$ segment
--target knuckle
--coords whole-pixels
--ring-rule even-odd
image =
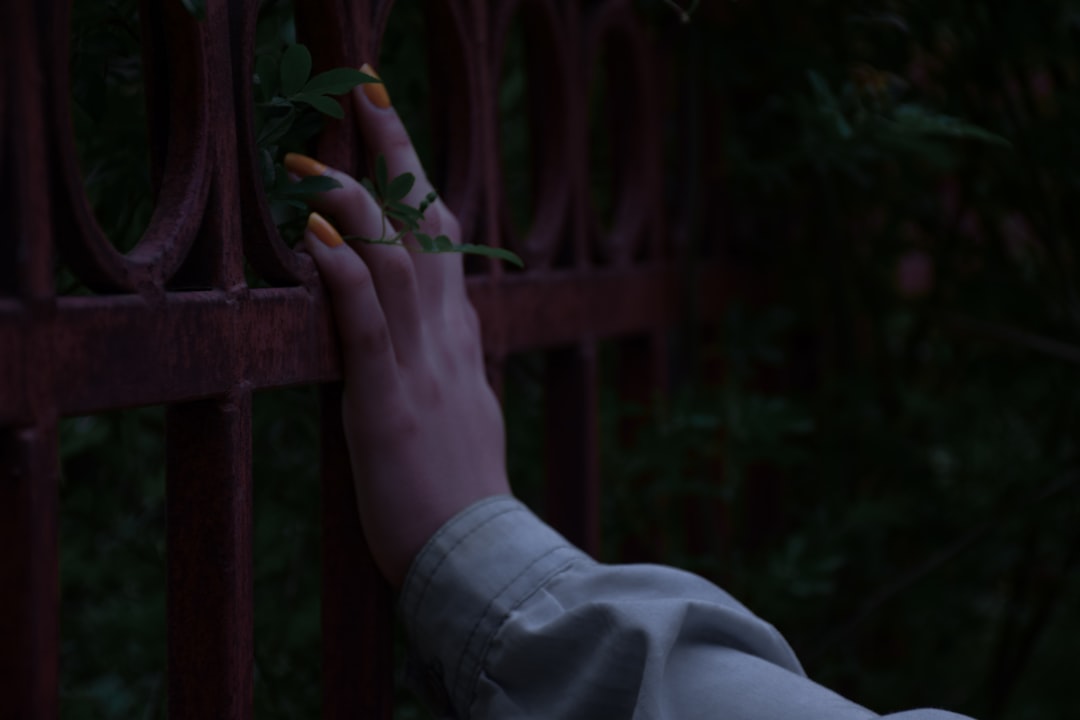
[[[421,225],[423,231],[432,236],[445,235],[457,242],[461,235],[460,224],[456,217],[445,208],[440,201],[430,208]]]
[[[414,270],[411,261],[405,252],[400,250],[396,252],[386,253],[385,257],[380,259],[377,267],[377,271],[383,279],[392,287],[400,287],[412,284],[415,280]]]
[[[341,183],[341,187],[331,189],[316,195],[315,200],[328,208],[339,209],[347,207],[358,199],[363,190],[362,186],[349,174],[335,170],[330,170],[325,175]]]
[[[464,308],[465,320],[469,329],[476,338],[480,338],[482,331],[479,315],[475,308],[470,301],[466,300],[464,304]]]
[[[437,378],[434,373],[425,373],[417,379],[415,390],[420,406],[428,409],[436,407],[442,404],[444,397],[444,391],[441,382],[441,378]]]
[[[399,441],[413,438],[421,434],[421,423],[416,413],[407,408],[400,407],[384,416],[380,424],[387,437]]]
[[[365,327],[355,328],[350,332],[343,334],[342,341],[346,355],[378,355],[389,354],[392,349],[392,338],[388,328],[384,323],[373,323]]]
[[[463,297],[459,302],[447,302],[448,307],[444,319],[454,339],[458,342],[465,344],[475,344],[480,341],[481,333],[481,327],[478,313],[467,297]]]
[[[399,123],[391,123],[389,127],[384,131],[383,138],[386,150],[394,152],[411,152],[413,147],[408,134],[403,125]]]
[[[327,278],[333,292],[337,293],[362,294],[368,291],[373,284],[373,278],[367,266],[361,262],[352,261],[338,264],[334,272],[330,273]]]
[[[475,312],[470,309],[459,312],[452,325],[455,340],[456,344],[468,347],[480,344],[479,323],[475,316]]]
[[[446,313],[442,320],[442,330],[437,345],[438,356],[443,366],[455,371],[459,371],[478,362],[482,354],[482,344],[479,329],[479,323],[474,310],[470,306]]]
[[[345,417],[346,427],[349,432],[361,432],[371,441],[378,443],[399,443],[405,440],[405,446],[421,434],[421,424],[418,416],[406,403],[398,402],[380,408],[379,412],[373,413],[369,404],[365,403],[366,399],[358,394],[351,403],[345,405],[346,411]]]

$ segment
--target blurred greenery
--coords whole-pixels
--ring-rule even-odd
[[[60,527],[62,612],[61,617],[61,705],[64,718],[102,718],[159,717],[158,709],[164,706],[165,655],[164,414],[160,407],[64,420],[61,426],[61,506]]]
[[[107,2],[76,2],[72,4],[71,37],[72,122],[80,166],[84,177],[87,197],[109,239],[122,251],[130,250],[148,226],[153,209],[149,157],[149,144],[142,70],[141,33],[136,0],[111,0]],[[75,283],[69,280],[60,289],[66,290]]]
[[[1078,468],[1080,305],[1076,289],[1077,93],[1080,8],[1068,1],[984,3],[950,0],[703,3],[684,24],[665,1],[639,0],[646,33],[674,62],[655,69],[654,98],[665,106],[666,192],[674,227],[686,228],[695,261],[721,260],[753,290],[713,330],[680,332],[670,398],[629,403],[611,382],[624,358],[614,341],[602,346],[601,410],[605,559],[675,563],[717,580],[788,636],[811,676],[879,712],[935,704],[988,720],[1068,717],[1074,705],[1071,650],[1080,632],[1080,506]],[[62,427],[62,715],[67,718],[155,718],[164,716],[164,415],[159,407],[65,420]],[[315,717],[319,708],[317,398],[312,387],[258,394],[255,403],[256,710],[261,717]],[[142,102],[137,13],[134,0],[74,2],[72,74],[76,137],[89,197],[110,237],[123,249],[136,241],[152,211]],[[544,356],[512,357],[505,370],[510,474],[520,495],[543,513]],[[431,156],[423,2],[396,3],[378,65],[424,157]],[[529,26],[516,24],[500,75],[500,119],[511,223],[521,233],[530,213],[526,53]],[[590,123],[598,211],[611,208],[607,123],[619,121],[594,84]],[[272,54],[294,38],[288,3],[273,2],[259,21],[259,47]],[[400,688],[400,719],[425,716]]]
[[[693,568],[717,580],[786,633],[813,677],[879,712],[931,703],[985,718],[1068,717],[1071,638],[1080,630],[1080,510],[1077,443],[1080,306],[1076,288],[1077,42],[1080,20],[1075,3],[817,2],[798,5],[761,2],[704,5],[687,29],[654,3],[641,3],[663,40],[682,55],[678,70],[705,83],[703,128],[688,141],[702,157],[699,191],[709,209],[694,241],[762,290],[730,310],[722,332],[698,342],[695,379],[663,407],[634,410],[607,394],[608,553],[615,557],[631,535],[636,555]],[[617,440],[618,425],[635,412],[651,419],[628,452]]]

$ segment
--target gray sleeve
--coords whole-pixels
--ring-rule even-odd
[[[743,720],[862,720],[879,716],[808,679],[789,645],[777,631],[719,588],[695,575],[667,567],[644,565],[607,566],[596,562],[570,544],[514,498],[502,496],[475,503],[441,528],[415,559],[402,591],[400,607],[409,634],[412,662],[428,699],[455,718],[481,720],[526,719],[678,720],[728,718]],[[938,710],[917,710],[886,717],[896,720],[948,720],[962,717]]]

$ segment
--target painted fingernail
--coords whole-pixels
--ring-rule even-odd
[[[317,213],[314,212],[309,215],[307,227],[322,243],[328,247],[337,247],[343,244],[344,240],[337,230],[323,217]]]
[[[391,102],[384,83],[366,83],[361,86],[364,93],[369,101],[376,107],[380,109],[385,109],[391,107]],[[365,63],[360,69],[360,71],[378,79],[380,77],[369,63]]]
[[[285,155],[284,163],[286,170],[301,177],[316,176],[324,174],[328,168],[313,158],[299,153],[289,153]]]

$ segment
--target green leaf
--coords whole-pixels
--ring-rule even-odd
[[[205,19],[205,0],[181,0],[183,5],[193,17],[200,21]]]
[[[344,116],[344,112],[338,101],[322,95],[310,95],[303,93],[292,95],[293,101],[304,103],[310,105],[320,112],[336,119],[342,119]]]
[[[269,101],[274,95],[278,88],[279,84],[278,59],[272,55],[260,55],[256,60],[254,81],[259,99],[263,101]]]
[[[290,207],[300,210],[305,211],[309,209],[307,204],[301,200],[295,197],[279,196],[278,201],[284,205]]]
[[[811,69],[807,74],[817,102],[819,112],[830,121],[835,131],[839,137],[846,140],[853,137],[854,132],[850,124],[843,114],[838,102],[830,87],[821,75]]]
[[[272,187],[275,177],[275,165],[272,154],[264,148],[259,151],[260,172],[264,187],[267,188]]]
[[[282,57],[281,66],[281,72],[282,92],[287,96],[291,96],[301,91],[307,81],[311,71],[312,61],[310,53],[305,46],[297,44],[289,46]]]
[[[958,138],[965,138],[1005,147],[1013,147],[1008,140],[973,124],[957,118],[933,112],[923,107],[912,104],[904,104],[895,109],[895,123],[898,131],[912,134],[937,135]]]
[[[275,96],[269,100],[259,104],[260,107],[269,108],[290,108],[294,106],[293,100],[279,96]]]
[[[468,244],[463,244],[453,247],[454,251],[470,254],[480,255],[507,261],[521,268],[524,268],[524,263],[520,257],[511,251],[501,248],[480,245]]]
[[[415,231],[419,229],[419,218],[416,214],[415,209],[409,208],[409,211],[403,212],[391,209],[386,209],[386,215],[391,219],[395,221],[402,226],[408,231]]]
[[[259,147],[267,147],[273,145],[291,129],[296,117],[296,112],[293,107],[287,113],[279,117],[274,117],[267,120],[265,122],[258,132],[256,143]]]
[[[456,248],[450,238],[445,235],[440,235],[434,238],[434,243],[437,251],[442,252],[451,252]]]
[[[377,197],[378,193],[374,185],[370,179],[365,177],[360,180],[361,185],[374,197]]]
[[[326,176],[310,176],[302,178],[298,181],[290,184],[279,192],[283,195],[311,195],[328,191],[342,187],[341,183],[332,177]]]
[[[390,202],[395,202],[404,199],[414,185],[415,181],[415,176],[411,173],[405,173],[398,176],[391,181],[386,189],[385,199]]]
[[[420,245],[424,252],[435,252],[435,244],[430,235],[423,233],[414,233],[414,237]]]
[[[308,94],[339,95],[347,92],[358,85],[375,81],[375,79],[363,72],[349,68],[337,68],[319,74],[310,79],[303,88],[303,92]]]
[[[393,213],[419,221],[423,216],[420,210],[404,203],[395,201],[387,204],[388,212]]]
[[[375,182],[378,192],[378,197],[385,199],[386,195],[388,172],[385,157],[381,154],[377,157],[376,164],[376,173]]]
[[[290,183],[288,173],[282,164],[278,163],[274,167],[275,174],[273,184],[271,189],[275,193],[280,193],[291,184]]]

